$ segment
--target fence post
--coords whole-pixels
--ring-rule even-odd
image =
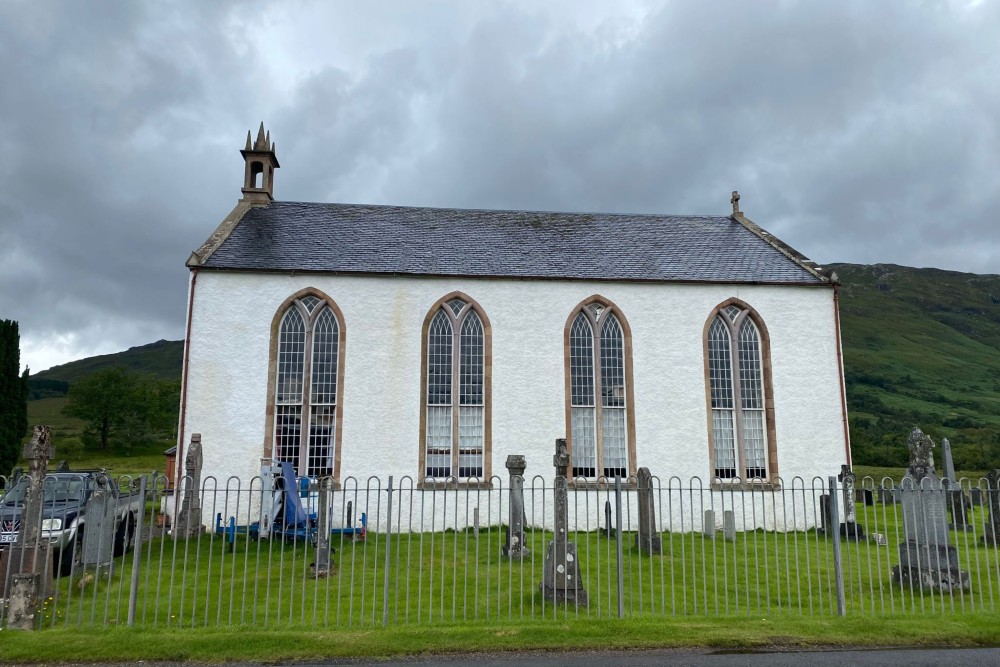
[[[388,620],[388,610],[390,587],[390,567],[391,561],[390,557],[391,545],[391,527],[392,505],[393,483],[393,475],[388,477],[387,499],[386,528],[384,575],[383,602],[383,617],[382,622],[383,626],[387,626]]]
[[[147,476],[143,474],[140,478],[140,508],[137,519],[136,530],[133,540],[133,560],[130,584],[127,626],[132,627],[135,623],[141,554],[142,550],[142,528],[145,515],[147,484]]]
[[[624,618],[624,589],[623,562],[622,535],[622,517],[621,494],[621,478],[620,474],[615,475],[616,521],[616,542],[617,564],[617,591],[618,613],[618,618]]]
[[[830,496],[829,505],[830,513],[828,529],[833,540],[834,571],[837,601],[837,614],[842,617],[846,615],[846,609],[843,567],[841,549],[840,530],[839,507],[837,480],[836,476],[829,476],[828,480]]]

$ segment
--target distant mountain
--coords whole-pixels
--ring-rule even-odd
[[[130,348],[122,352],[85,358],[54,367],[31,376],[29,380],[29,387],[32,399],[64,395],[72,383],[97,371],[115,367],[124,367],[134,372],[152,375],[164,379],[179,379],[182,370],[183,348],[183,341],[173,341],[162,340],[149,344]]]
[[[1000,467],[1000,277],[882,264],[870,265],[830,264],[841,278],[840,305],[845,368],[854,460],[857,464],[906,466],[905,438],[912,426],[919,426],[937,439],[951,437],[957,465],[969,471]],[[164,378],[179,378],[182,365],[183,341],[160,341],[115,354],[82,359],[39,373],[30,380],[33,398],[64,395],[69,384],[97,370],[118,366]]]
[[[970,470],[1000,467],[1000,275],[981,275],[933,269],[919,269],[886,264],[867,265],[831,264],[842,280],[840,307],[852,444],[855,462],[877,465],[906,465],[906,450],[900,444],[909,428],[919,426],[937,439],[950,437],[958,464]]]

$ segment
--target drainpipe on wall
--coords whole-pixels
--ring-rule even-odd
[[[852,465],[849,429],[848,414],[846,400],[846,391],[842,350],[841,330],[839,312],[839,285],[835,283],[834,288],[833,306],[834,310],[836,334],[836,346],[841,399],[842,407],[842,415],[846,460],[847,465]]]
[[[197,269],[192,269],[192,274],[189,291],[189,297],[184,345],[181,395],[177,449],[177,456],[175,461],[174,506],[174,515],[175,519],[178,513],[180,496],[179,485],[182,480],[182,472],[184,468],[184,445],[188,381],[189,359],[193,305],[198,274]]]

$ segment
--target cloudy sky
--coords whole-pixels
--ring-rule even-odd
[[[623,0],[324,2],[66,2],[1,0],[0,22],[0,317],[20,321],[23,361],[36,371],[80,357],[183,336],[188,258],[239,199],[244,165],[239,154],[247,130],[264,121],[277,145],[276,199],[542,210],[727,214],[731,189],[742,192],[742,208],[751,218],[818,262],[884,262],[983,273],[1000,272],[1000,2],[734,0],[729,2]]]

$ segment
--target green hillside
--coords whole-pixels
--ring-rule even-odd
[[[152,375],[161,379],[179,379],[182,367],[183,349],[183,341],[173,341],[161,340],[150,344],[130,348],[122,352],[85,358],[54,367],[31,376],[29,382],[32,399],[61,396],[66,395],[68,388],[72,383],[97,371],[117,367],[124,367],[134,372]]]
[[[907,431],[917,424],[936,438],[951,438],[957,465],[975,470],[1000,466],[1000,275],[982,275],[880,264],[870,265],[828,265],[840,274],[842,331],[854,462],[875,465],[906,465],[905,450],[899,446]]]

